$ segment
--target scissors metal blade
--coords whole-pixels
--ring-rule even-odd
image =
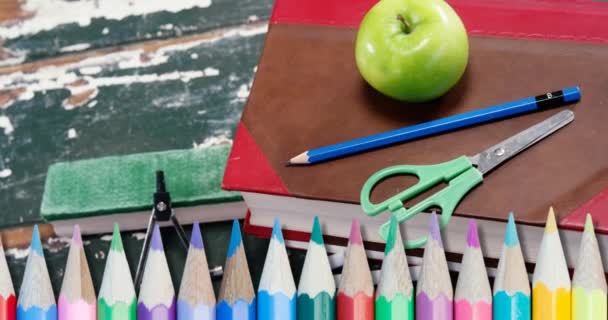
[[[574,113],[569,110],[564,110],[553,116],[493,146],[470,158],[471,161],[483,175],[490,171],[505,161],[509,159],[568,124],[574,120]]]

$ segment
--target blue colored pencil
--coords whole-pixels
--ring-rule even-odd
[[[17,320],[57,320],[57,308],[41,244],[38,226],[34,226],[29,256],[26,265],[17,305]]]
[[[243,245],[238,220],[234,220],[224,273],[218,298],[218,303],[216,311],[216,320],[256,320],[256,300]]]
[[[304,165],[317,163],[395,144],[471,126],[540,110],[562,106],[580,100],[581,93],[579,87],[569,87],[561,90],[532,97],[525,98],[502,104],[468,112],[385,132],[306,151],[288,160],[288,165]]]
[[[287,254],[283,237],[278,219],[275,219],[273,230],[260,281],[258,292],[258,318],[261,320],[296,320],[296,289]]]
[[[531,302],[530,287],[528,276],[519,241],[513,214],[510,213],[506,229],[502,251],[494,284],[493,305],[493,319],[498,320],[531,320]]]

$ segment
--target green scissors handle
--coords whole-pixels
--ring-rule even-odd
[[[463,156],[450,161],[433,165],[400,165],[388,167],[377,172],[368,179],[362,188],[360,201],[363,211],[370,216],[374,216],[388,209],[400,223],[408,220],[419,213],[432,207],[441,207],[442,215],[439,222],[442,229],[448,222],[461,199],[472,189],[483,181],[482,173],[474,167],[468,157]],[[417,184],[397,194],[382,202],[375,204],[371,202],[370,195],[375,186],[389,176],[404,175],[416,175],[419,180]],[[403,206],[404,202],[410,199],[442,182],[447,182],[448,186],[425,199],[408,209]],[[407,249],[423,247],[426,242],[426,236],[417,239],[404,242]],[[380,235],[383,239],[387,238],[389,226],[388,221],[380,229]]]

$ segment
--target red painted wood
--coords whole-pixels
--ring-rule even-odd
[[[15,320],[16,318],[16,297],[13,295],[11,295],[7,298],[3,298],[5,297],[0,296],[0,320]]]
[[[227,165],[223,179],[222,188],[228,190],[248,191],[282,195],[289,195],[289,192],[280,178],[276,173],[255,141],[243,123],[241,122],[238,127],[231,152],[228,158]]]
[[[336,320],[374,320],[374,302],[373,297],[368,296],[362,292],[358,292],[352,297],[348,296],[342,292],[339,292],[337,296],[337,301]]]
[[[583,41],[608,43],[608,3],[597,1],[531,1],[521,0],[517,1],[457,0],[447,0],[459,14],[468,30],[469,34],[504,37],[542,39]],[[305,1],[293,0],[276,0],[270,23],[325,25],[340,27],[357,27],[366,13],[378,0],[309,0]]]

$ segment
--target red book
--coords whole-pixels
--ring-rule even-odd
[[[608,148],[603,146],[606,136],[605,121],[608,117],[605,60],[608,55],[608,3],[593,1],[526,1],[448,0],[462,19],[469,33],[470,61],[462,80],[441,99],[422,106],[412,106],[386,98],[364,83],[355,65],[354,48],[357,26],[376,0],[276,0],[264,49],[250,96],[237,132],[223,181],[224,189],[241,191],[251,211],[247,232],[268,235],[274,216],[278,216],[287,230],[286,239],[305,241],[314,215],[320,215],[326,234],[338,237],[337,243],[345,244],[350,218],[360,217],[365,240],[381,244],[376,227],[389,220],[385,213],[374,218],[366,217],[358,207],[359,193],[364,182],[373,173],[390,165],[439,163],[464,154],[474,154],[564,109],[558,108],[431,137],[307,167],[285,167],[285,161],[302,151],[480,108],[578,84],[584,93],[581,102],[567,107],[576,112],[576,120],[566,128],[509,161],[485,178],[484,182],[465,197],[445,231],[446,251],[462,252],[468,217],[478,218],[482,244],[488,256],[497,258],[508,213],[513,211],[524,235],[526,259],[533,263],[548,209],[552,205],[558,214],[562,228],[581,231],[587,211],[592,214],[598,233],[608,233],[608,158]],[[406,223],[403,232],[408,239],[425,233],[428,217],[423,214]],[[381,200],[407,187],[407,183],[391,180],[374,192],[373,198]],[[574,262],[579,234],[570,230],[563,235],[569,263]],[[600,241],[608,241],[605,235],[600,235]]]

